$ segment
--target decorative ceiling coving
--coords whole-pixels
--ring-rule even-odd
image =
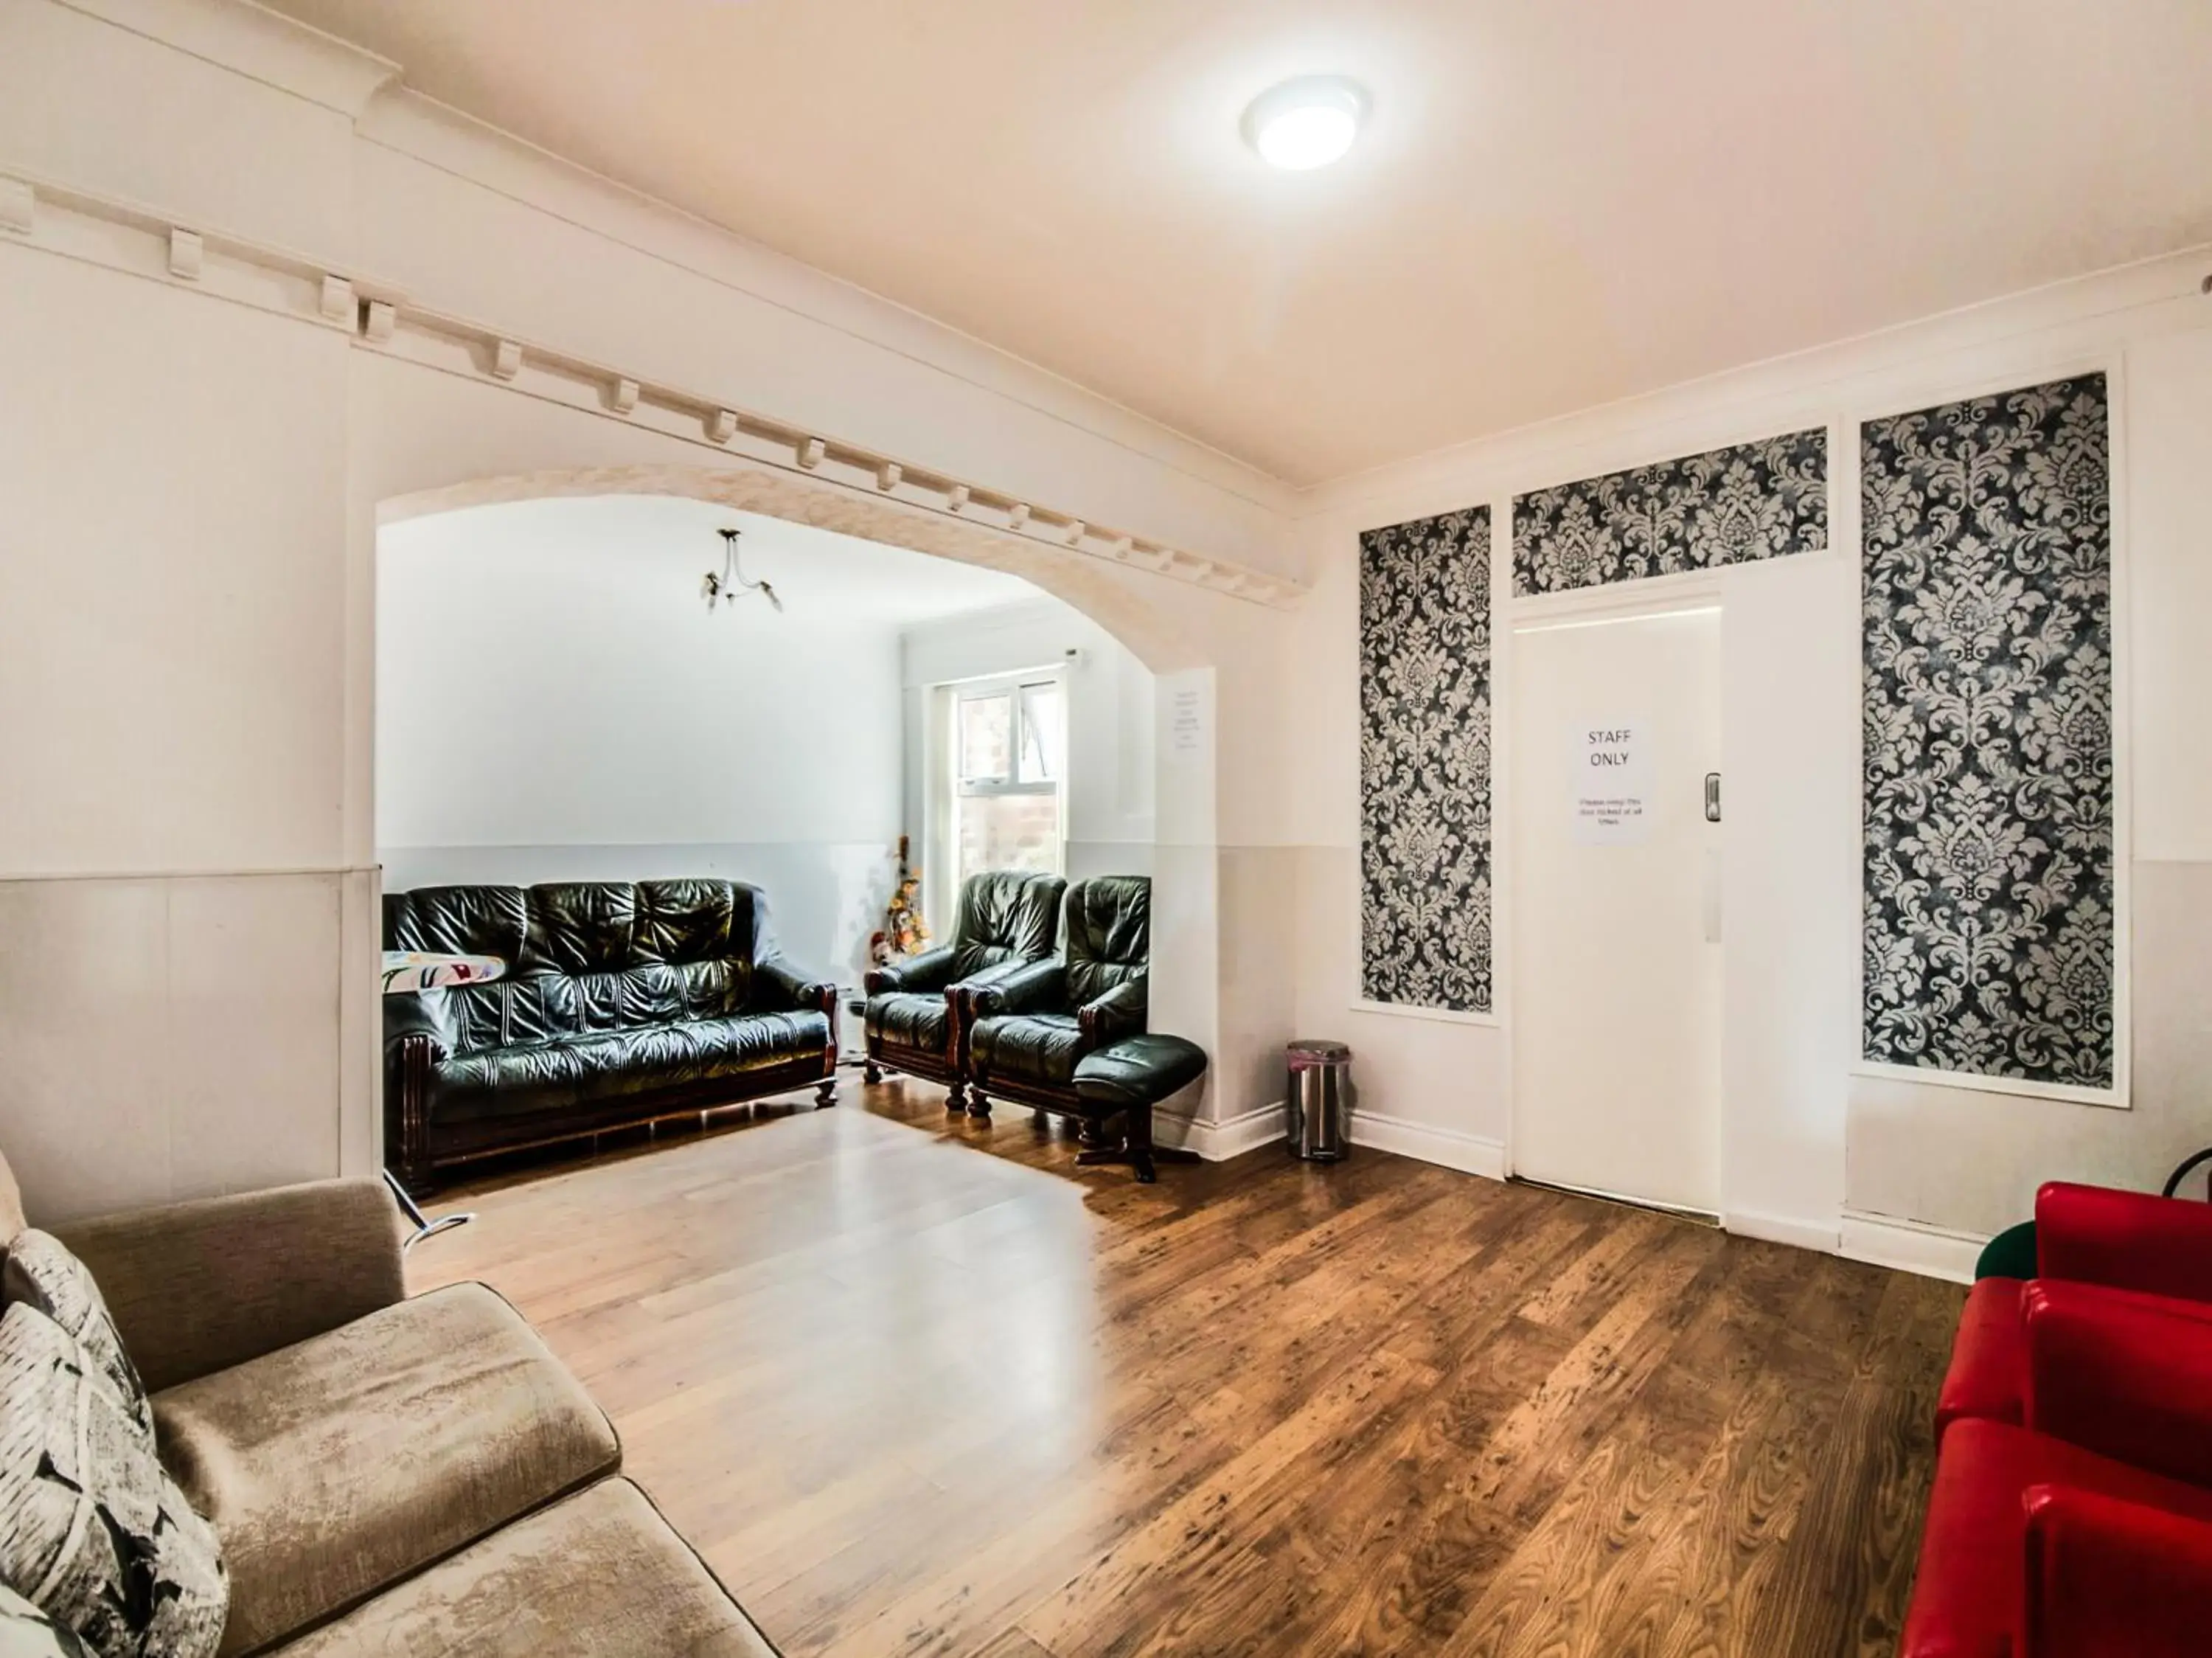
[[[271,0],[278,9],[397,60],[408,87],[1052,371],[1293,484],[1310,483],[2212,238],[2212,6],[2185,0],[1777,4],[1771,0],[1374,0],[1324,7],[1267,0]],[[1373,110],[1351,155],[1316,174],[1279,174],[1240,139],[1238,118],[1263,88],[1314,72],[1349,76],[1372,93]]]
[[[1485,506],[1363,533],[1360,555],[1362,996],[1373,1002],[1487,1013],[1492,1005],[1490,512]]]
[[[2092,375],[1866,423],[1862,434],[1863,545],[1863,1053],[1871,1061],[2100,1089],[2115,1082],[2115,925],[2111,495],[2106,381]]]
[[[1528,596],[1822,550],[1827,544],[1827,443],[1826,429],[1816,428],[1524,494],[1515,499],[1512,550],[1516,594]]]

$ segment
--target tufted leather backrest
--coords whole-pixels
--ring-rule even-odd
[[[388,949],[495,956],[512,963],[520,957],[527,925],[526,890],[518,887],[482,885],[433,887],[384,894],[384,948]]]
[[[1052,954],[1065,881],[1058,876],[1012,871],[988,871],[969,877],[963,886],[950,944],[957,954],[956,976],[963,976],[1004,962],[1042,960]]]
[[[456,1052],[539,1043],[572,1035],[733,1013],[749,1002],[766,911],[757,888],[736,881],[688,879],[649,881],[549,883],[526,888],[493,886],[434,887],[386,895],[385,948],[499,956],[509,963],[507,976],[492,982],[422,992],[416,1014]]]
[[[1070,1000],[1079,1005],[1095,999],[1119,984],[1146,976],[1149,962],[1149,879],[1142,876],[1119,875],[1094,877],[1072,884],[1066,892],[1064,951]]]

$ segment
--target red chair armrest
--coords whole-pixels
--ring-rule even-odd
[[[2100,1658],[2124,1652],[2130,1658],[2196,1658],[2212,1644],[2212,1524],[2065,1486],[2037,1485],[2027,1490],[2024,1618],[2026,1658]]]
[[[2212,1204],[2075,1184],[2054,1183],[2042,1186],[2035,1200],[2038,1277],[2102,1284],[2212,1302]]]
[[[2212,1489],[2212,1323],[2194,1302],[2167,1305],[2140,1295],[2116,1296],[2094,1286],[2038,1280],[2021,1294],[2027,1367],[2024,1419],[2028,1428],[2137,1468]]]

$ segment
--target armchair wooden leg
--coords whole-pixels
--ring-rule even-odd
[[[949,1085],[946,1108],[949,1112],[957,1114],[967,1112],[969,1108],[969,1100],[966,1087],[961,1081],[956,1079]]]
[[[836,1101],[836,1080],[834,1076],[823,1078],[817,1086],[816,1095],[816,1108],[824,1108],[833,1106]]]
[[[992,1104],[978,1086],[970,1085],[967,1109],[969,1115],[988,1119],[991,1114]]]
[[[864,1061],[863,1070],[864,1082],[870,1086],[879,1084],[883,1080],[884,1073],[875,1059],[872,1057]]]
[[[1157,1177],[1152,1155],[1152,1112],[1150,1104],[1134,1107],[1128,1112],[1125,1143],[1137,1180],[1143,1184],[1156,1183]]]

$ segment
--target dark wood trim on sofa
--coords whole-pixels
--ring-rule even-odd
[[[483,1119],[457,1125],[432,1125],[427,1106],[433,1048],[428,1036],[414,1033],[398,1038],[398,1088],[395,1095],[387,1079],[386,1166],[411,1195],[424,1197],[435,1190],[441,1174],[453,1167],[500,1155],[595,1137],[600,1134],[708,1113],[813,1085],[817,1108],[834,1104],[838,1052],[838,1014],[835,988],[826,986],[819,1009],[830,1019],[826,1050],[728,1077],[644,1092],[594,1107]]]

